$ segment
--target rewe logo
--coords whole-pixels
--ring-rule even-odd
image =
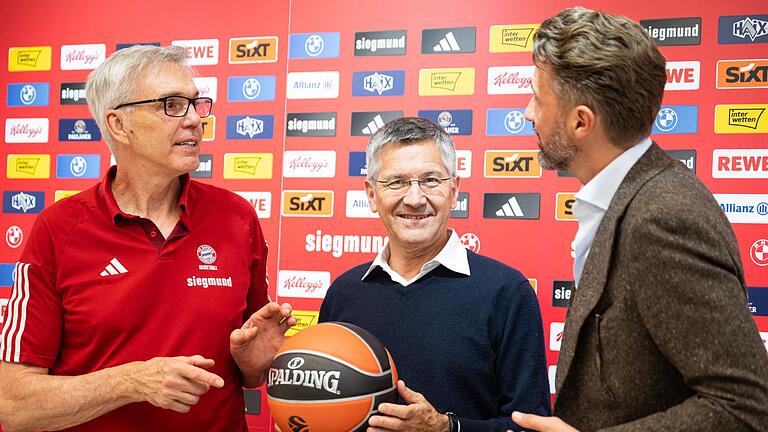
[[[113,258],[105,268],[99,275],[103,277],[110,276],[120,274],[124,274],[128,272],[128,271],[120,262],[117,258]]]
[[[178,40],[172,41],[171,45],[178,46],[185,48],[186,57],[188,61],[189,65],[195,66],[202,65],[215,65],[218,63],[219,41],[218,39],[199,39],[197,40]]]
[[[235,191],[235,193],[245,199],[254,209],[259,219],[268,219],[271,215],[271,192],[241,191]]]
[[[713,152],[712,178],[768,178],[768,150],[762,149],[716,149]]]
[[[694,90],[699,88],[700,82],[700,61],[680,61],[678,62],[667,62],[666,66],[667,82],[664,90]]]

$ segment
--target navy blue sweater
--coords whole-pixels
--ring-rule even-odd
[[[406,288],[392,280],[379,266],[365,280],[361,280],[371,263],[364,264],[347,271],[333,282],[321,307],[319,321],[343,321],[363,327],[379,338],[391,353],[399,375],[409,388],[421,393],[440,412],[452,411],[459,417],[462,432],[520,430],[509,418],[513,410],[550,416],[550,403],[541,315],[535,294],[526,278],[518,271],[497,261],[468,251],[471,276],[456,273],[441,265]]]

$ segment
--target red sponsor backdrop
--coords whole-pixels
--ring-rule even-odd
[[[58,140],[59,119],[90,118],[86,105],[60,105],[60,83],[84,82],[89,70],[61,70],[61,45],[105,44],[107,56],[121,43],[158,42],[165,46],[175,40],[218,39],[218,63],[196,67],[200,76],[218,78],[215,138],[204,144],[201,153],[213,155],[212,179],[201,179],[236,191],[271,192],[271,214],[261,222],[270,245],[269,269],[272,297],[277,297],[278,270],[329,272],[331,280],[353,265],[373,259],[374,253],[322,249],[323,236],[382,236],[386,234],[378,219],[346,217],[347,190],[362,190],[363,177],[349,175],[349,151],[364,151],[368,137],[351,135],[351,112],[399,111],[414,117],[421,110],[472,110],[472,135],[454,136],[457,149],[471,151],[471,176],[462,180],[462,191],[469,193],[469,217],[450,220],[459,234],[473,233],[479,241],[481,253],[510,264],[537,281],[538,294],[544,318],[548,365],[556,365],[557,352],[550,349],[550,323],[564,321],[565,309],[552,306],[554,280],[572,280],[571,242],[578,226],[574,221],[556,221],[556,193],[578,191],[578,180],[547,172],[531,178],[486,178],[484,156],[485,151],[537,150],[534,136],[487,136],[486,113],[491,108],[525,108],[529,94],[488,95],[488,67],[531,65],[530,52],[490,53],[490,26],[538,23],[573,3],[555,0],[515,3],[494,0],[478,3],[454,1],[250,1],[238,0],[216,3],[193,0],[181,3],[138,1],[118,7],[110,3],[91,1],[53,2],[20,2],[4,15],[0,52],[0,99],[7,101],[8,83],[50,83],[50,101],[47,106],[19,108],[0,103],[0,123],[4,128],[8,118],[50,118],[49,139],[44,143],[5,143],[0,146],[0,156],[5,161],[8,154],[49,154],[52,158],[50,179],[9,179],[4,169],[0,177],[3,191],[44,191],[46,207],[54,201],[55,190],[84,190],[97,180],[61,179],[56,177],[56,154],[101,154],[101,175],[109,165],[109,154],[103,142],[64,142]],[[700,45],[665,46],[660,49],[669,62],[700,61],[699,89],[666,91],[663,105],[694,105],[698,107],[696,134],[662,134],[654,137],[667,150],[696,150],[696,172],[715,194],[767,194],[768,182],[758,179],[712,179],[713,149],[766,149],[766,134],[715,134],[715,104],[768,104],[768,89],[716,89],[717,60],[730,59],[759,59],[768,57],[768,44],[718,44],[718,18],[722,16],[768,14],[762,0],[687,3],[656,0],[622,3],[585,0],[582,5],[628,16],[636,20],[701,17]],[[419,96],[419,70],[426,68],[475,68],[473,94],[452,96]],[[540,217],[533,220],[483,218],[483,193],[540,193]],[[335,99],[285,99],[288,72],[339,71],[339,96]],[[283,176],[283,152],[312,150],[336,151],[335,178],[287,178]],[[473,53],[436,55],[420,53],[423,29],[476,27],[476,47]],[[281,216],[281,190],[334,191],[332,217]],[[404,96],[358,97],[352,96],[352,72],[404,70]],[[233,65],[227,61],[230,37],[277,36],[277,62]],[[340,44],[338,58],[289,59],[289,33],[339,32]],[[405,56],[354,56],[355,32],[405,30],[408,36]],[[268,179],[224,179],[224,153],[273,153],[272,177]],[[239,103],[226,101],[228,76],[276,76],[275,100]],[[768,287],[768,268],[749,256],[754,241],[768,238],[766,224],[735,224],[749,286]],[[288,113],[337,112],[336,134],[330,137],[285,137]],[[226,139],[226,117],[236,115],[274,115],[274,138],[266,140]],[[51,70],[9,72],[9,47],[51,46],[52,52]],[[3,213],[0,234],[17,225],[25,235],[34,221],[34,214]],[[14,263],[25,242],[13,249],[13,238],[0,243],[0,263]],[[320,298],[279,297],[301,311],[317,311]],[[252,430],[269,430],[266,402],[262,395],[262,415],[248,416]],[[768,331],[768,317],[755,317],[761,330]],[[10,297],[10,287],[0,287],[0,300]]]

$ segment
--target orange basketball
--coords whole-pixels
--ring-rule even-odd
[[[268,403],[273,418],[282,431],[338,432],[343,431],[365,431],[369,417],[376,412],[380,402],[395,402],[397,398],[397,374],[392,358],[381,342],[366,330],[352,324],[337,322],[328,322],[309,327],[289,338],[278,350],[270,368],[267,385]]]

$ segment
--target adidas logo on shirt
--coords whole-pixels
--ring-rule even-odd
[[[113,258],[110,262],[100,274],[102,277],[115,275],[127,273],[128,271],[118,260],[117,258]]]

